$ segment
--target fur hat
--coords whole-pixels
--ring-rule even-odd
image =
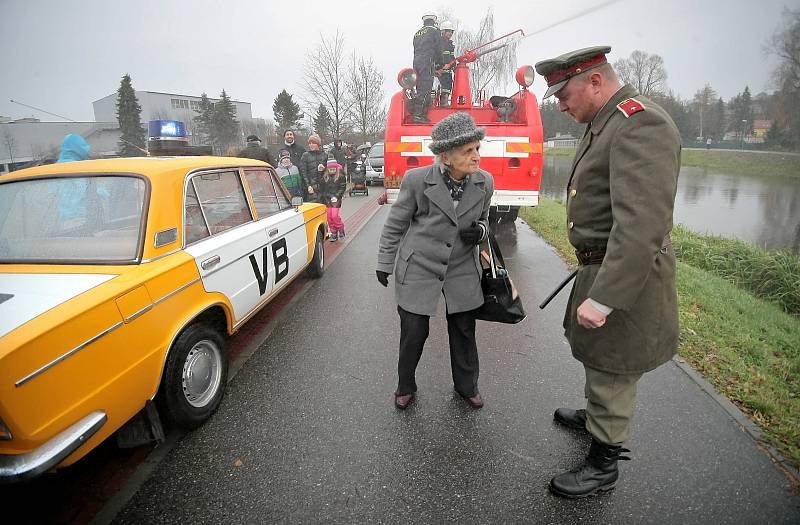
[[[321,146],[321,139],[319,135],[315,133],[312,133],[308,138],[309,143],[313,142]]]
[[[477,128],[473,119],[470,115],[464,112],[457,112],[448,116],[434,126],[431,132],[432,141],[429,145],[429,149],[435,154],[439,154],[443,152],[448,151],[474,141],[483,139],[485,135],[485,128]]]

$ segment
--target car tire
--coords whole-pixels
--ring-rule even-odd
[[[315,243],[314,253],[311,262],[306,271],[308,276],[314,278],[321,278],[325,271],[324,242],[324,237],[322,231],[318,231]]]
[[[218,408],[224,395],[229,363],[224,340],[218,331],[201,323],[195,323],[184,330],[173,344],[170,350],[163,375],[159,396],[159,403],[162,413],[168,421],[186,430],[192,430],[202,425]]]

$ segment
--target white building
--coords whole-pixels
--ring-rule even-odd
[[[62,142],[65,136],[72,133],[80,135],[90,144],[90,158],[115,156],[120,133],[116,118],[108,122],[42,122],[36,119],[25,118],[16,120],[2,119],[6,122],[0,122],[0,175],[20,168],[31,162],[53,161],[58,158]]]
[[[135,95],[141,108],[140,119],[145,128],[149,120],[178,120],[183,121],[190,136],[190,142],[194,144],[194,127],[193,118],[198,115],[201,97],[196,96],[170,93],[136,90]],[[116,108],[117,94],[116,92],[93,102],[95,120],[99,122],[117,122]],[[251,103],[232,100],[235,110],[235,118],[243,124],[243,129],[253,121]],[[220,102],[217,98],[209,98],[210,103]]]

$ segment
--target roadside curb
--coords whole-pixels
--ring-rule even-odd
[[[796,490],[800,490],[800,470],[793,466],[792,462],[777,449],[764,440],[762,429],[754,422],[732,402],[723,395],[717,392],[714,386],[681,357],[677,355],[672,358],[673,363],[679,368],[722,408],[756,443],[770,458],[775,466],[786,474]]]

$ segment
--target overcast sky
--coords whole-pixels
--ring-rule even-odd
[[[16,118],[30,116],[53,121],[59,119],[9,102],[10,98],[76,120],[94,120],[92,102],[116,91],[122,74],[130,73],[136,90],[217,96],[223,88],[235,99],[252,103],[253,116],[272,119],[272,101],[283,88],[300,99],[304,56],[319,42],[320,34],[331,35],[338,29],[344,34],[349,51],[372,57],[384,73],[387,96],[398,89],[395,79],[400,68],[412,65],[412,35],[421,25],[420,16],[429,10],[459,9],[458,19],[462,27],[475,28],[488,7],[492,7],[497,35],[521,28],[530,36],[518,45],[518,65],[529,64],[589,45],[611,45],[610,62],[638,50],[663,56],[670,88],[686,99],[708,82],[726,101],[748,85],[753,93],[772,89],[770,79],[777,60],[764,52],[765,43],[779,25],[784,7],[800,9],[800,0],[622,0],[543,32],[532,34],[555,22],[595,8],[608,0],[525,1],[465,0],[443,2],[340,0],[270,1],[256,0],[217,2],[205,0],[83,0],[76,2],[25,0],[0,0],[0,73],[0,115]],[[540,97],[546,88],[543,79],[537,76],[532,89]]]

